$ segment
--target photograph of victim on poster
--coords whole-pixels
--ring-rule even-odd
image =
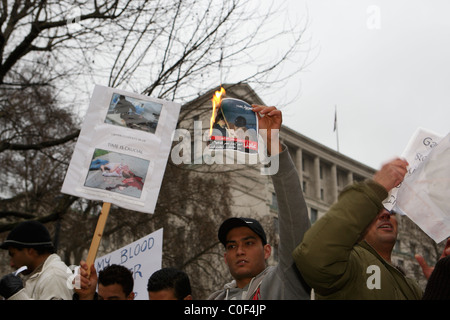
[[[142,192],[150,161],[120,153],[99,149],[95,149],[90,165],[84,186],[94,188],[110,191],[137,198],[141,197]]]
[[[113,93],[105,121],[105,123],[121,126],[153,133],[155,133],[160,115],[161,114],[162,104],[130,97],[119,93]]]
[[[216,112],[216,114],[212,132],[210,139],[209,146],[210,149],[218,150],[220,149],[235,150],[247,153],[258,153],[258,147],[257,118],[253,111],[251,105],[244,101],[232,98],[225,98]]]

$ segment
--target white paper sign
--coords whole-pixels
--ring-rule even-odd
[[[410,139],[407,146],[403,152],[401,157],[408,161],[409,165],[408,167],[408,171],[405,176],[405,179],[414,172],[420,164],[426,160],[428,155],[432,149],[437,145],[442,138],[442,136],[427,129],[422,128],[418,128]],[[390,191],[388,196],[383,203],[384,207],[388,210],[392,210],[396,203],[397,195],[398,191],[401,186],[401,184]]]
[[[155,208],[168,157],[172,142],[171,138],[176,126],[181,106],[180,104],[107,87],[96,85],[90,103],[61,191],[65,193],[89,199],[112,203],[118,206],[132,210],[149,213],[153,213]]]
[[[448,134],[430,151],[428,155],[415,169],[412,173],[405,178],[397,192],[397,198],[395,210],[405,213],[413,221],[429,236],[438,243],[450,236],[450,134]]]
[[[156,231],[134,242],[109,254],[103,256],[96,259],[94,265],[96,269],[97,273],[106,267],[113,264],[122,265],[128,268],[133,274],[134,284],[135,300],[148,300],[147,284],[150,277],[157,270],[161,269],[162,262],[163,228]]]

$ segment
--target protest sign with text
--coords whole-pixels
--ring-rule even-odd
[[[441,139],[435,144],[426,157],[422,159],[410,174],[406,176],[398,190],[394,210],[407,215],[413,221],[429,236],[437,243],[450,236],[450,203],[448,200],[450,197],[450,133],[447,136]]]
[[[114,264],[125,266],[133,273],[134,284],[135,300],[148,300],[147,286],[148,280],[153,273],[161,268],[162,262],[163,228],[158,230],[111,253],[103,256],[96,259],[94,264],[97,272],[101,271],[108,266]]]

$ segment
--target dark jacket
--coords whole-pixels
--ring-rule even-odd
[[[306,234],[301,244],[294,250],[293,255],[295,262],[308,284],[313,288],[317,299],[421,299],[422,291],[415,281],[408,278],[396,268],[385,260],[365,241],[357,242],[367,227],[383,208],[382,202],[387,196],[387,192],[383,187],[372,180],[355,183],[340,194],[338,202],[334,204],[326,214],[316,222]]]

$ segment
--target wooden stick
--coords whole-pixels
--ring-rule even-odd
[[[90,275],[91,267],[94,263],[97,253],[102,236],[103,232],[110,209],[111,203],[103,203],[102,209],[98,219],[97,225],[93,237],[86,262],[88,267],[88,275]]]

